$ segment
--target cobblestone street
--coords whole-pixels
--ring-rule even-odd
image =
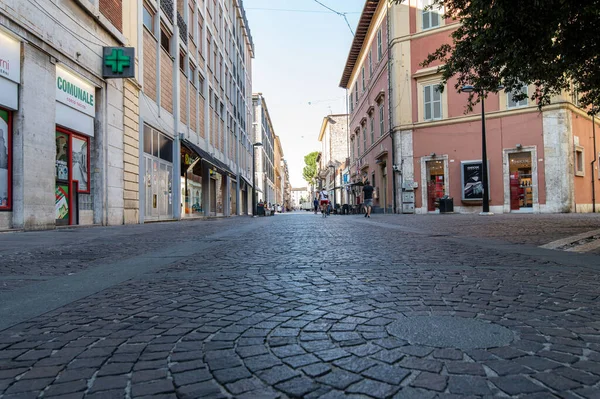
[[[600,218],[593,215],[498,215],[491,217],[460,215],[407,216],[391,215],[321,217],[305,211],[265,218],[234,218],[107,228],[0,234],[0,398],[343,398],[451,398],[455,397],[600,398],[600,252],[581,254],[538,248],[549,242],[600,228]]]

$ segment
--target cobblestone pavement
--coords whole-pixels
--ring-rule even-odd
[[[500,217],[492,219],[440,214],[438,223],[430,218],[373,215],[371,219],[354,216],[322,218],[306,212],[258,219],[242,218],[100,230],[95,240],[94,229],[78,230],[72,243],[107,255],[79,262],[73,273],[83,288],[74,300],[0,331],[0,398],[344,398],[451,398],[455,397],[600,398],[600,257],[540,249],[534,246],[598,227],[597,217]],[[38,294],[54,282],[59,286],[67,280],[48,247],[61,232],[34,233],[38,243],[25,244],[27,275],[47,266],[55,270],[43,282],[28,280],[27,284],[7,290],[0,300],[18,302],[25,293],[33,298],[22,307],[34,306]],[[17,273],[19,264],[13,245],[28,234],[0,236],[1,272]],[[104,285],[98,285],[97,269],[110,269]],[[112,240],[120,243],[112,254]]]

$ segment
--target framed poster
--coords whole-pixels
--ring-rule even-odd
[[[482,180],[483,174],[483,164],[481,160],[477,160],[473,161],[461,161],[461,176],[462,198],[463,201],[483,201],[483,184]],[[488,165],[488,187],[489,185],[489,163]],[[488,191],[488,198],[489,196],[489,189]]]
[[[10,210],[12,206],[12,148],[11,113],[1,108],[0,109],[0,210]]]
[[[71,160],[72,180],[78,182],[78,193],[90,193],[89,178],[90,163],[89,152],[89,143],[88,139],[74,135],[72,135],[72,147]]]

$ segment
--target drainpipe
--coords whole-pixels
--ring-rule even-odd
[[[387,8],[386,13],[387,29],[388,57],[388,105],[389,133],[391,137],[392,145],[391,151],[392,167],[391,173],[392,177],[393,203],[393,214],[397,213],[397,202],[396,175],[393,167],[395,160],[395,145],[393,125],[392,110],[392,56],[390,34],[390,6],[386,5]],[[402,164],[402,159],[399,163]]]
[[[596,161],[597,154],[596,141],[595,117],[595,114],[592,115],[593,131],[593,142],[594,154],[593,159],[591,162],[592,192],[592,210],[594,214],[596,211],[595,184],[595,181],[594,168]]]

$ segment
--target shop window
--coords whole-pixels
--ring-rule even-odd
[[[161,46],[170,56],[171,52],[171,36],[166,30],[164,27],[161,27],[161,33],[160,38]]]
[[[575,150],[575,164],[576,168],[575,173],[576,176],[583,176],[585,175],[584,164],[584,152],[583,147],[577,146]]]
[[[528,87],[524,85],[521,89],[521,92],[525,94],[526,98],[523,99],[518,101],[515,100],[513,95],[511,92],[507,93],[507,108],[514,108],[523,107],[528,105]]]
[[[154,34],[154,27],[155,13],[148,4],[144,4],[143,9],[143,24],[150,32]]]
[[[173,162],[173,141],[169,138],[156,130],[146,125],[144,127],[144,152],[157,158],[159,158],[169,162]]]
[[[12,206],[12,129],[11,122],[12,115],[10,112],[0,108],[0,210],[10,210]]]

